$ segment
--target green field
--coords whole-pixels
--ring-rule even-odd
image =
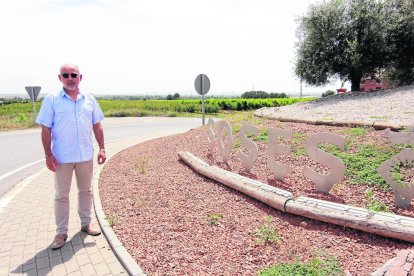
[[[106,117],[122,117],[161,116],[200,116],[201,112],[201,100],[189,99],[180,99],[176,100],[100,100],[98,101]],[[252,99],[238,99],[206,99],[205,104],[205,110],[206,114],[210,114],[219,115],[224,113],[242,111],[254,110],[263,107],[268,107],[289,105],[299,102],[312,100],[315,98],[296,98]],[[24,102],[20,103],[4,104],[0,106],[0,130],[20,129],[33,127],[33,108],[31,102]],[[36,110],[39,111],[42,102],[36,102]]]

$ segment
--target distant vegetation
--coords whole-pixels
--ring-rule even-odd
[[[321,94],[323,95],[320,96],[324,97],[331,96],[329,95],[334,95],[335,93],[335,91],[331,90],[329,90],[327,91]]]
[[[149,116],[199,116],[201,113],[201,100],[197,99],[178,99],[174,100],[122,100],[100,99],[98,101],[106,117],[126,117],[130,116],[134,117]],[[289,105],[299,102],[311,100],[315,98],[278,98],[256,99],[223,99],[209,98],[205,100],[205,110],[206,114],[215,114],[242,111],[246,111],[258,109],[264,107],[271,107]],[[21,102],[12,102],[8,103],[4,102],[0,104],[0,130],[11,129],[18,129],[32,127],[34,121],[31,102],[26,100]],[[37,112],[40,110],[41,102],[37,100],[36,105]]]
[[[106,116],[118,117],[131,116],[148,116],[152,115],[165,116],[176,116],[179,114],[201,114],[201,100],[185,99],[180,99],[178,100],[157,100],[135,101],[122,101],[100,100],[99,103]],[[258,109],[264,107],[271,107],[289,105],[299,102],[312,100],[314,98],[304,98],[262,99],[241,99],[209,99],[205,100],[205,112],[208,114],[215,114],[228,111],[245,111]]]
[[[242,94],[241,97],[245,99],[259,99],[276,98],[287,98],[287,95],[284,93],[268,93],[264,91],[247,91]]]

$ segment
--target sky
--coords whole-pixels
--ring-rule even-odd
[[[292,0],[286,1],[264,0],[115,0],[0,0],[0,94],[20,93],[25,94],[24,86],[42,86],[41,93],[50,93],[62,88],[57,76],[62,63],[74,63],[79,65],[83,78],[80,88],[84,91],[98,95],[165,95],[175,93],[182,95],[196,96],[194,81],[197,75],[203,73],[209,77],[211,86],[208,96],[232,95],[239,96],[245,91],[256,90],[292,94],[300,94],[300,81],[294,74],[296,33],[298,16],[303,15],[314,0]],[[319,95],[329,89],[335,89],[341,86],[337,82],[325,87],[314,87],[303,84],[303,95]]]

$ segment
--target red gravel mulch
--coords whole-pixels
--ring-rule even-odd
[[[313,183],[303,176],[304,166],[313,164],[306,156],[288,157],[284,162],[292,165],[294,171],[286,177],[286,182],[275,181],[267,165],[267,143],[258,141],[259,155],[250,174],[245,173],[234,148],[227,164],[223,163],[217,151],[209,157],[205,128],[199,128],[181,134],[149,141],[124,150],[109,161],[101,175],[100,186],[100,195],[105,214],[116,214],[117,221],[113,228],[118,238],[145,272],[150,275],[191,275],[198,274],[221,275],[255,275],[264,267],[283,262],[288,263],[298,260],[304,262],[322,253],[337,257],[343,270],[354,275],[369,275],[389,259],[395,257],[396,250],[413,249],[413,244],[283,213],[198,174],[178,159],[177,151],[189,151],[209,163],[289,191],[295,196],[307,196],[365,208],[367,200],[364,193],[368,186],[350,184],[347,178],[334,186],[328,196],[316,192]],[[259,128],[280,127],[290,129],[295,133],[302,133],[308,136],[313,133],[322,132],[343,133],[344,128],[262,120]],[[256,229],[263,225],[267,216],[272,216],[271,226],[275,228],[280,237],[280,243],[258,243],[253,235]],[[385,202],[394,213],[414,217],[414,207],[403,209],[393,207],[393,194],[370,186],[377,199]],[[360,140],[364,142],[374,141],[377,145],[386,142],[385,131],[371,131]],[[206,216],[213,213],[223,215],[216,226],[206,223]]]

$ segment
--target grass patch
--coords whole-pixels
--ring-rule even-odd
[[[371,211],[378,212],[388,212],[389,210],[387,205],[383,202],[376,199],[373,192],[369,189],[365,191],[365,195],[367,199],[367,201],[366,208]]]
[[[322,258],[314,258],[307,262],[303,263],[299,262],[287,263],[283,263],[262,269],[258,274],[260,276],[286,276],[290,275],[295,276],[325,276],[344,275],[343,271],[341,268],[339,260],[335,257],[331,256],[326,256]]]
[[[358,127],[354,128],[351,128],[347,129],[342,133],[356,137],[364,136],[366,134],[371,131],[371,129],[366,127]]]
[[[292,148],[291,146],[292,152],[292,156],[305,156],[307,155],[306,148],[306,143],[307,135],[302,133],[293,133],[292,138]]]
[[[377,170],[381,164],[399,152],[404,146],[399,145],[397,146],[391,146],[390,144],[379,146],[375,144],[360,144],[356,152],[352,154],[346,151],[342,151],[340,148],[334,145],[321,145],[320,148],[334,155],[342,160],[346,167],[345,175],[347,175],[350,179],[351,183],[358,184],[366,184],[370,186],[376,186],[385,190],[389,190],[389,186],[379,174]]]
[[[205,221],[211,226],[215,226],[219,224],[220,219],[224,218],[223,217],[223,215],[219,213],[214,213],[210,214],[205,217]]]
[[[260,128],[259,130],[259,134],[252,139],[255,141],[268,141],[268,128]]]
[[[115,213],[113,213],[111,214],[106,216],[106,219],[111,227],[115,225],[117,221],[117,217]]]
[[[414,163],[412,162],[401,162],[400,164],[396,164],[392,167],[391,174],[391,175],[395,181],[396,181],[398,186],[402,187],[406,187],[412,183],[414,182]]]
[[[141,157],[138,163],[138,171],[140,174],[144,174],[146,171],[147,165],[148,167],[148,158],[146,157]]]
[[[280,242],[280,238],[276,230],[271,225],[271,224],[273,220],[271,216],[266,216],[265,221],[259,228],[255,229],[254,233],[253,234],[257,243],[276,243],[276,244]]]

